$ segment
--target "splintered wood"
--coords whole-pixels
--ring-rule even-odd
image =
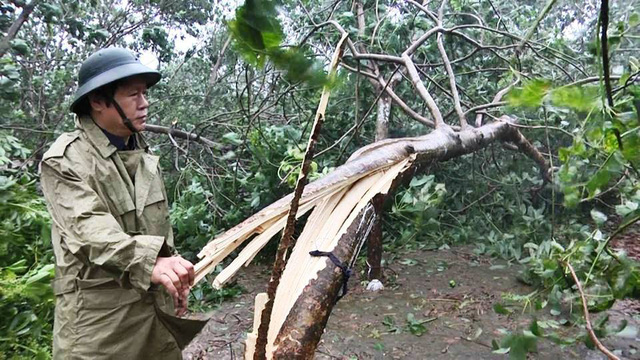
[[[201,259],[195,266],[196,277],[194,285],[215,269],[217,265],[242,244],[253,236],[258,234],[242,251],[236,259],[215,278],[212,286],[219,288],[231,279],[243,265],[247,265],[253,258],[268,242],[272,237],[282,230],[286,223],[286,217],[291,196],[290,194],[262,210],[214,239],[203,248],[197,256]],[[350,187],[353,183],[378,171],[386,169],[395,163],[385,163],[376,168],[354,174],[348,173],[341,177],[337,177],[328,183],[321,180],[310,184],[305,190],[300,201],[300,206],[297,217],[302,216],[325,199],[340,191]]]
[[[308,254],[311,250],[317,250],[330,252],[334,249],[338,240],[356,218],[360,212],[376,194],[387,193],[395,177],[408,166],[411,160],[407,159],[386,170],[380,171],[362,179],[344,191],[334,194],[314,209],[302,233],[298,239],[281,279],[282,286],[278,287],[268,334],[267,357],[274,352],[277,347],[275,340],[290,310],[309,282],[317,277],[318,272],[325,268],[327,262],[325,257],[314,257]]]
[[[412,164],[415,156],[409,156],[403,160],[386,164],[372,170],[316,190],[310,186],[311,191],[302,196],[298,217],[313,209],[291,255],[277,291],[268,336],[267,354],[269,359],[277,346],[274,342],[283,323],[291,308],[305,287],[327,265],[324,257],[310,257],[309,252],[313,250],[332,251],[340,237],[353,222],[360,211],[377,194],[386,193],[397,176]],[[210,242],[199,254],[202,259],[196,266],[196,282],[200,280],[242,243],[257,234],[237,256],[213,281],[213,286],[219,288],[231,279],[243,265],[247,266],[268,241],[282,230],[286,222],[287,202],[276,202]],[[256,298],[253,333],[248,334],[246,345],[246,358],[253,358],[259,318],[266,301],[266,294],[261,293]]]

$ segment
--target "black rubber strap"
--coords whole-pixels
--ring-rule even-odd
[[[111,98],[111,101],[119,114],[120,115],[125,126],[133,133],[137,133],[138,131],[133,125],[133,124],[129,118],[128,120],[128,118],[120,106],[115,100],[114,98]]]
[[[336,302],[347,294],[347,287],[348,281],[352,273],[351,269],[340,261],[332,252],[325,252],[317,250],[308,252],[312,256],[324,256],[328,257],[334,264],[342,270],[343,277],[342,290],[341,294],[338,295]]]

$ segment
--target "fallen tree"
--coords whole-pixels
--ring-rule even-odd
[[[405,177],[411,177],[430,164],[451,159],[480,150],[495,142],[511,143],[537,163],[542,174],[546,177],[549,169],[541,154],[527,141],[512,123],[510,118],[503,116],[500,120],[480,127],[457,131],[446,128],[436,130],[424,136],[414,138],[392,139],[370,145],[356,152],[348,162],[323,178],[307,185],[301,199],[298,217],[313,209],[290,257],[277,292],[269,334],[267,357],[311,358],[342,285],[343,273],[329,258],[308,255],[313,249],[332,253],[343,264],[351,264],[378,215],[372,210],[375,196],[387,197]],[[229,254],[253,235],[258,234],[214,280],[214,286],[220,288],[244,265],[248,264],[266,243],[282,229],[292,195],[288,195],[259,212],[215,239],[205,247],[199,255],[202,259],[196,266],[198,282]]]
[[[254,332],[248,335],[245,357],[257,359],[270,358],[312,358],[334,305],[348,278],[350,269],[379,215],[380,204],[401,184],[434,163],[448,160],[478,151],[496,142],[508,144],[533,160],[546,182],[549,178],[549,167],[541,153],[519,132],[513,119],[505,115],[491,123],[483,124],[483,110],[503,105],[501,99],[512,85],[498,92],[491,103],[474,107],[464,112],[456,86],[454,73],[443,44],[445,34],[464,36],[460,31],[462,27],[444,28],[443,21],[444,1],[437,15],[411,1],[436,25],[417,39],[399,56],[364,53],[364,47],[355,45],[337,22],[331,20],[315,26],[314,31],[324,26],[332,26],[340,32],[352,59],[366,63],[355,71],[379,82],[378,92],[385,93],[409,116],[435,129],[424,136],[382,140],[356,151],[347,162],[324,177],[303,188],[296,186],[297,197],[291,194],[275,202],[213,240],[197,256],[202,259],[196,266],[196,282],[200,281],[224,259],[245,242],[254,237],[213,281],[214,287],[219,288],[231,279],[243,265],[247,265],[268,242],[286,226],[290,229],[294,219],[311,212],[283,271],[277,269],[283,263],[277,259],[273,274],[279,277],[275,296],[257,295],[254,317]],[[413,58],[416,50],[432,36],[436,37],[438,48],[448,79],[458,125],[446,124],[445,118],[428,89],[423,83]],[[418,97],[423,101],[432,119],[426,118],[408,107],[389,85],[396,74],[396,70],[387,81],[372,64],[378,61],[394,64],[403,69]],[[326,87],[315,119],[323,115],[329,91]],[[465,118],[474,112],[477,120],[471,125]],[[314,126],[309,143],[313,144],[318,136]],[[347,69],[354,69],[342,60],[341,65]],[[306,174],[302,171],[299,178],[305,178]],[[333,61],[332,72],[338,63]],[[291,234],[286,231],[283,239]]]

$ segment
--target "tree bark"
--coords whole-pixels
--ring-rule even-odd
[[[374,221],[372,230],[367,241],[367,261],[369,269],[368,277],[369,281],[375,279],[382,280],[382,266],[381,268],[383,239],[382,238],[382,215],[379,215]],[[390,117],[392,100],[388,94],[384,93],[379,98],[377,104],[376,134],[375,137],[376,142],[383,140],[388,138]],[[384,200],[380,199],[374,203],[377,213],[381,213]],[[382,92],[382,89],[377,90]]]
[[[368,269],[367,278],[371,280],[375,279],[382,280],[383,273],[381,264],[382,258],[383,241],[382,236],[382,211],[385,197],[379,195],[372,202],[376,212],[378,214],[373,223],[373,227],[369,235],[367,242],[367,257]]]
[[[378,100],[377,107],[376,130],[375,141],[383,140],[388,138],[389,132],[389,125],[391,109],[391,97],[385,93],[380,96]],[[382,89],[378,89],[376,90],[382,91]]]
[[[273,355],[273,359],[312,359],[338,295],[344,279],[341,269],[335,266],[331,260],[327,258],[325,268],[318,275],[317,279],[313,280],[305,289],[294,305],[281,328],[275,344],[277,348]],[[362,221],[354,221],[349,227],[347,231],[341,238],[333,251],[334,255],[344,263],[348,263],[353,256],[360,239],[365,236],[378,215],[374,206],[370,204],[361,211],[358,216]]]

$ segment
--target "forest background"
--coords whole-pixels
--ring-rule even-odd
[[[291,1],[267,2],[261,13],[235,12],[238,3],[200,0],[62,1],[0,1],[0,303],[0,358],[50,358],[54,298],[49,285],[53,275],[50,221],[38,184],[38,162],[55,137],[74,128],[74,118],[68,109],[80,63],[92,52],[108,46],[123,46],[156,63],[164,79],[152,89],[149,136],[153,151],[160,156],[171,203],[171,218],[179,251],[190,260],[210,239],[293,190],[325,76],[323,72],[343,31],[362,56],[345,51],[336,77],[329,80],[332,93],[311,174],[312,181],[329,173],[361,147],[380,139],[424,135],[433,128],[433,112],[421,89],[429,92],[447,123],[458,127],[465,118],[472,127],[507,115],[543,156],[550,170],[541,174],[540,167],[512,146],[497,141],[473,154],[430,166],[404,186],[388,202],[382,226],[385,264],[393,261],[393,252],[402,248],[437,248],[472,243],[476,252],[527,265],[521,280],[538,287],[534,293],[512,299],[530,307],[555,309],[564,303],[581,301],[566,264],[573,265],[593,312],[609,308],[618,299],[640,296],[640,274],[637,263],[608,247],[613,238],[640,218],[640,96],[639,77],[640,18],[638,1],[505,1],[501,0],[401,1]],[[206,309],[242,290],[233,287],[215,292],[205,281],[192,294],[193,309]],[[418,78],[392,58],[415,45],[411,57]],[[420,37],[436,26],[445,29],[427,40]],[[262,251],[266,262],[273,256],[275,245]],[[584,326],[579,310],[573,324]],[[538,330],[529,335],[554,337]]]

